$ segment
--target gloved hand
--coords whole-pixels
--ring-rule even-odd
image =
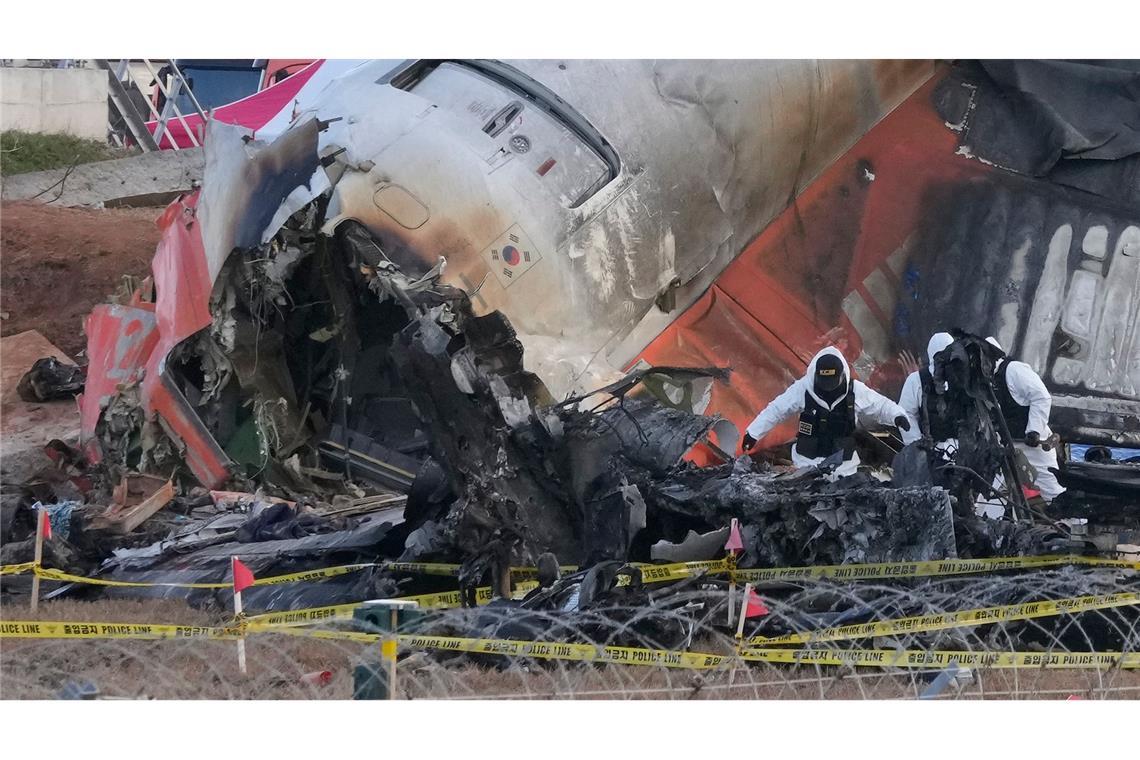
[[[1040,443],[1041,438],[1039,433],[1035,431],[1029,431],[1025,437],[1025,443],[1030,447],[1037,447]]]
[[[895,418],[894,421],[896,427],[903,431],[910,431],[910,423],[906,416],[900,415]]]
[[[743,436],[742,441],[742,451],[747,452],[755,446],[758,441],[746,432]]]

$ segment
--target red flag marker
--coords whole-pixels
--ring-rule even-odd
[[[239,593],[246,588],[254,585],[255,578],[252,572],[236,557],[232,557],[233,588],[235,593]]]
[[[759,595],[752,589],[748,587],[748,594],[744,614],[745,618],[768,615],[770,611],[766,606]]]
[[[738,519],[732,518],[730,524],[730,533],[725,546],[726,550],[732,552],[739,551],[743,551],[744,547],[740,533]]]
[[[43,525],[43,529],[42,533],[45,540],[51,540],[52,536],[50,517],[46,509],[41,507],[41,520]]]

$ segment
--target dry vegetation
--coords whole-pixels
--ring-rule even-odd
[[[86,680],[96,685],[103,696],[129,698],[192,699],[225,699],[350,698],[352,689],[351,658],[359,656],[365,647],[348,642],[331,642],[268,634],[251,639],[247,645],[249,676],[242,678],[238,668],[234,641],[183,640],[74,640],[6,639],[0,641],[0,691],[4,698],[51,698],[68,682]],[[88,602],[63,600],[43,604],[35,615],[22,605],[5,605],[2,619],[91,622],[139,622],[210,626],[226,624],[225,617],[191,608],[180,602],[111,600]],[[324,688],[303,684],[301,675],[319,670],[333,670],[333,682]]]
[[[95,683],[103,697],[177,699],[351,699],[353,665],[376,654],[368,645],[261,632],[248,638],[249,676],[238,673],[235,642],[199,640],[0,640],[0,693],[5,698],[53,698],[69,680]],[[628,699],[819,699],[916,698],[931,680],[932,673],[807,666],[792,667],[761,664],[715,672],[629,666],[586,666],[575,663],[518,661],[500,670],[458,658],[443,664],[423,653],[412,653],[401,661],[400,697],[411,699]],[[977,673],[959,689],[951,687],[943,697],[962,699],[995,698],[1063,699],[1069,697],[1131,699],[1140,695],[1140,671],[1072,671],[996,670]],[[52,620],[220,625],[226,622],[224,615],[192,609],[179,602],[106,600],[94,602],[63,601],[44,603],[35,616],[22,603],[2,607],[3,620]],[[323,687],[304,683],[302,675],[323,670],[333,671],[332,682]]]

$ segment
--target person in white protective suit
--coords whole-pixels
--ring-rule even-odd
[[[940,332],[931,336],[927,347],[928,365],[908,375],[902,388],[898,404],[907,416],[910,428],[900,433],[903,444],[909,444],[921,439],[924,434],[934,441],[935,449],[948,455],[957,450],[957,421],[939,411],[929,400],[935,391],[933,378],[934,356],[955,342],[950,333]],[[923,428],[928,422],[931,430]]]
[[[993,388],[1016,449],[1022,452],[1036,474],[1034,485],[1046,501],[1051,501],[1065,491],[1049,468],[1058,468],[1056,449],[1047,451],[1041,448],[1041,443],[1049,440],[1053,434],[1048,424],[1051,408],[1051,395],[1037,373],[1025,363],[1008,359],[996,339],[988,337],[986,341],[1004,353],[994,372]]]
[[[746,452],[782,422],[794,414],[799,414],[798,434],[792,449],[792,462],[798,467],[817,465],[837,452],[843,451],[843,464],[834,472],[843,476],[855,473],[860,460],[855,450],[855,432],[858,423],[870,421],[896,426],[905,431],[911,428],[902,407],[856,380],[851,379],[847,362],[835,347],[827,347],[818,352],[809,363],[806,373],[766,406],[748,426],[743,437],[743,448]]]

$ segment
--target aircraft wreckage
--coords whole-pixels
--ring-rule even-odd
[[[880,240],[853,226],[866,261],[818,259],[842,231],[794,230],[778,202],[744,203],[737,167],[698,222],[708,239],[683,249],[676,229],[650,229],[641,207],[665,207],[694,181],[692,155],[667,170],[650,164],[651,148],[608,139],[570,104],[534,77],[500,63],[378,63],[355,68],[270,143],[220,122],[208,126],[206,181],[165,209],[151,278],[122,301],[98,307],[86,321],[89,363],[81,402],[82,446],[53,442],[55,475],[5,499],[65,504],[68,540],[48,547],[48,561],[113,580],[224,582],[235,554],[259,575],[383,561],[459,563],[461,586],[489,585],[509,597],[511,566],[545,566],[544,592],[526,604],[556,604],[559,564],[593,568],[571,578],[613,592],[615,572],[627,563],[719,558],[731,519],[741,521],[742,566],[762,567],[1115,550],[1139,529],[1132,465],[1065,464],[1067,511],[1048,510],[1011,488],[1004,520],[978,516],[973,505],[999,474],[1015,485],[1023,468],[987,392],[997,359],[971,314],[935,367],[961,420],[959,467],[938,466],[922,443],[902,447],[890,428],[860,437],[860,472],[840,479],[831,463],[795,470],[778,448],[758,458],[737,455],[741,424],[826,340],[857,356],[854,370],[882,378],[897,370],[890,349],[925,344],[916,279],[942,267],[914,242],[924,236],[952,249],[965,228],[911,229],[893,216]],[[956,138],[936,109],[953,109],[970,72],[900,65],[886,90],[846,92],[860,63],[831,62],[833,105],[855,98],[869,110],[830,146],[813,145],[801,212],[815,223],[843,198],[913,190],[888,177],[894,133],[937,134],[929,143],[944,151]],[[1136,390],[1096,363],[1113,338],[1091,337],[1062,357],[1024,315],[1045,308],[1028,284],[1017,298],[984,305],[1003,314],[1003,338],[1073,380],[1060,428],[1105,443],[1136,443]],[[1131,296],[1114,276],[1140,238],[1121,199],[1062,193],[1062,202],[1096,208],[1089,220],[1118,231],[1118,253],[1097,247],[1108,281],[1052,285],[1069,274],[1055,238],[1037,253],[1031,232],[1019,265],[1053,292],[1063,328],[1077,328],[1082,306]],[[286,609],[446,589],[446,581],[377,568],[308,585],[254,587],[246,593],[249,608]],[[677,64],[630,63],[617,74],[651,107],[668,111],[696,96],[694,80]],[[895,344],[866,320],[886,307],[878,285],[902,273],[913,324]],[[982,195],[1009,192],[991,166],[963,161],[930,181],[962,182]],[[154,588],[65,587],[56,593],[175,594],[206,604],[218,591]],[[819,267],[798,279],[763,260],[773,245],[810,253],[787,267]],[[772,74],[759,62],[712,79],[727,92]],[[801,192],[803,164],[771,167],[787,200]],[[746,264],[769,301],[732,297]],[[926,297],[946,316],[967,296],[952,288]],[[812,302],[845,278],[819,278],[828,260],[856,285]],[[665,147],[690,127],[688,110],[660,135]],[[631,233],[637,232],[667,253],[646,258]],[[705,93],[715,119],[729,119],[733,109]],[[1061,518],[1090,518],[1112,526],[1093,532]],[[30,517],[6,507],[7,535]],[[5,545],[5,562],[22,560],[25,541]],[[736,134],[738,156],[755,155],[753,139]],[[749,90],[752,99],[797,97],[788,91]],[[1086,285],[1095,295],[1065,309]],[[1078,390],[1101,393],[1081,408]],[[814,280],[822,291],[806,298],[800,291]],[[786,426],[766,443],[788,441]]]

